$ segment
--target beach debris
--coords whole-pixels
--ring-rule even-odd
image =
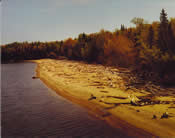
[[[87,100],[89,101],[97,98],[92,94],[91,93],[91,97]]]
[[[100,83],[100,81],[94,81],[94,83]]]
[[[127,97],[114,96],[106,96],[106,98],[112,98],[123,99],[127,99]]]
[[[99,89],[105,89],[105,87],[96,87]]]
[[[152,119],[156,119],[158,117],[155,115],[153,115]]]
[[[128,97],[130,100],[130,104],[134,106],[137,106],[141,104],[138,103],[139,99],[134,95],[129,95]]]
[[[101,91],[99,92],[108,93],[108,91],[107,91]]]
[[[171,107],[167,107],[170,108],[175,108],[175,106],[169,106]]]
[[[115,84],[114,85],[111,81],[109,84],[109,87],[114,88],[116,87]]]
[[[110,76],[109,78],[108,76],[108,80],[111,80]]]
[[[160,117],[162,118],[160,119],[167,118],[169,117],[168,112],[167,112],[163,113],[164,114]]]
[[[138,102],[137,104],[136,102],[131,100],[130,103],[130,104],[134,106],[138,106]]]
[[[33,76],[32,79],[38,79],[40,77]]]

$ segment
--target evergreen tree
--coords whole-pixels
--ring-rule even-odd
[[[151,49],[154,44],[154,31],[152,26],[150,26],[147,40],[148,41],[149,49],[150,47]]]
[[[175,36],[174,36],[171,23],[169,23],[168,28],[168,36],[169,40],[168,43],[169,41],[168,45],[171,52],[171,53],[175,54]]]
[[[160,23],[158,33],[158,45],[162,52],[164,53],[168,51],[168,21],[167,14],[163,8],[160,14]]]
[[[121,31],[125,31],[125,27],[122,23],[121,26]]]

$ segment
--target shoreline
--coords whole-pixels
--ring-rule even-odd
[[[39,60],[31,61],[37,63],[36,72],[37,77],[38,77],[49,87],[53,90],[60,95],[73,102],[80,105],[81,106],[86,108],[91,113],[100,119],[107,122],[109,124],[113,127],[118,129],[128,134],[128,136],[140,137],[165,136],[174,136],[175,134],[173,131],[174,128],[171,125],[170,128],[166,128],[166,126],[162,126],[154,120],[151,119],[151,121],[144,116],[139,115],[139,112],[135,112],[134,109],[130,110],[131,107],[125,107],[125,105],[121,105],[116,107],[116,108],[108,110],[105,110],[110,107],[103,104],[105,103],[100,103],[99,100],[93,100],[89,101],[88,99],[90,95],[90,92],[86,89],[82,89],[81,86],[76,88],[76,85],[70,84],[65,85],[64,80],[62,81],[60,75],[59,76],[60,80],[56,80],[56,79],[53,74],[52,70],[48,71],[45,67],[49,67],[49,69],[53,69],[54,71],[54,67],[52,65],[48,65],[51,63],[55,64],[56,60],[45,59],[43,60]],[[68,61],[62,60],[64,61],[59,61],[66,64],[71,63],[68,65],[76,64],[74,63],[78,64],[80,63],[72,61]],[[92,93],[98,95],[94,88],[94,93]],[[56,70],[55,72],[59,74]],[[66,74],[67,76],[70,74]],[[171,130],[169,129],[172,128]]]

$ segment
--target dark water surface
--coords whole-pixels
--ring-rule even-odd
[[[19,63],[17,64],[3,64],[1,67],[2,75],[2,91],[1,95],[2,95],[1,115],[2,119],[1,123],[2,129],[1,131],[4,138],[11,136],[14,138],[20,136],[25,137],[39,136],[63,137],[61,136],[82,137],[124,137],[125,135],[112,128],[104,122],[95,118],[88,114],[86,110],[78,105],[74,104],[69,101],[58,95],[53,91],[48,88],[38,79],[31,79],[35,74],[35,63]]]

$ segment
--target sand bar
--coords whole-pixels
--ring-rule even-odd
[[[107,122],[114,127],[116,127],[122,131],[126,131],[127,134],[131,136],[143,137],[148,136],[175,136],[175,93],[174,89],[161,89],[160,87],[160,92],[154,93],[149,91],[137,89],[127,89],[125,81],[121,74],[123,72],[127,73],[127,70],[109,67],[101,66],[103,65],[88,64],[81,62],[62,60],[42,59],[40,60],[34,60],[37,64],[37,76],[49,87],[56,91],[60,95],[70,100],[87,108],[98,117],[103,120]],[[130,102],[133,101],[134,103]]]

